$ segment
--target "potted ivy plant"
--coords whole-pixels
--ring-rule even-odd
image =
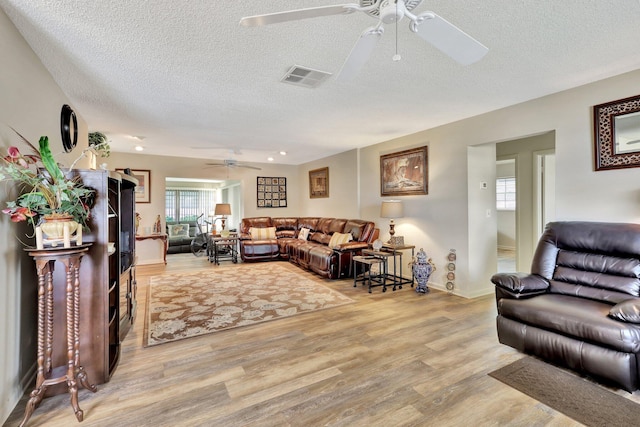
[[[97,131],[95,132],[91,132],[88,134],[89,148],[101,157],[109,157],[110,153],[110,146],[107,139],[106,135],[101,132]]]

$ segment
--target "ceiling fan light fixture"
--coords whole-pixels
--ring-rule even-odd
[[[388,2],[387,5],[382,8],[380,12],[380,18],[383,23],[387,24],[391,24],[399,22],[405,15],[406,10],[405,6],[404,1],[400,0],[396,0],[396,2]]]

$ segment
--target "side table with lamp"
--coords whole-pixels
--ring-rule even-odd
[[[231,215],[231,207],[229,203],[219,203],[215,205],[214,216],[221,218],[221,229],[219,234],[214,232],[209,237],[208,251],[209,261],[219,265],[220,260],[227,259],[231,260],[235,263],[237,263],[238,257],[238,237],[236,233],[231,234],[226,228],[226,220],[227,216]]]
[[[412,288],[414,283],[413,270],[411,278],[405,278],[402,273],[402,251],[411,249],[413,258],[415,254],[415,245],[404,245],[404,236],[395,236],[395,220],[404,216],[403,202],[399,200],[382,201],[380,214],[381,218],[386,218],[390,219],[389,229],[390,239],[387,243],[378,242],[378,245],[374,245],[373,249],[363,250],[363,255],[373,256],[384,260],[386,273],[385,274],[386,278],[393,286],[394,291],[397,285],[401,290],[403,284],[411,284]],[[390,272],[388,264],[389,257],[393,259],[393,272]],[[396,259],[399,256],[399,270],[397,269],[398,265]]]

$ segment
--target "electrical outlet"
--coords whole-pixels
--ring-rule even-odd
[[[488,190],[488,183],[486,182],[480,182],[480,189],[486,190],[487,188]]]

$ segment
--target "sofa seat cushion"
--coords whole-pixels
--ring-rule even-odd
[[[636,353],[640,351],[640,325],[621,322],[607,316],[613,305],[603,302],[565,295],[553,294],[547,294],[525,299],[500,299],[498,306],[498,312],[503,316],[530,325],[589,342],[606,346],[619,351]]]
[[[242,242],[242,250],[244,255],[251,256],[272,256],[277,257],[279,254],[278,240],[274,239],[265,239],[263,240],[251,240]]]

